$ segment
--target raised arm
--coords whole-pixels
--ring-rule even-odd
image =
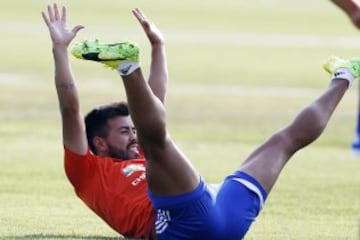
[[[133,11],[134,16],[137,18],[143,29],[148,38],[152,48],[151,58],[150,73],[148,81],[149,85],[153,92],[160,100],[164,104],[165,102],[167,86],[168,76],[166,54],[165,49],[164,38],[162,34],[155,24],[148,19],[141,10],[136,8]]]
[[[331,0],[331,1],[344,11],[349,17],[355,26],[360,29],[360,3],[355,0]]]
[[[55,85],[57,93],[62,120],[63,142],[66,147],[78,154],[85,154],[88,148],[85,129],[84,122],[80,113],[80,108],[78,94],[68,57],[68,46],[74,38],[79,30],[80,30],[84,27],[80,25],[75,26],[72,30],[68,30],[66,26],[66,21],[67,15],[65,7],[62,7],[61,12],[56,4],[47,7],[47,13],[42,12],[42,17],[48,28],[51,37],[54,62],[55,66]]]

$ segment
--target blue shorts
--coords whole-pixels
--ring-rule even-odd
[[[241,171],[238,171],[227,177],[219,188],[215,190],[208,186],[203,179],[194,191],[182,195],[166,197],[153,196],[148,190],[149,196],[157,212],[157,218],[155,224],[156,232],[160,240],[176,240],[197,239],[216,240],[220,239],[233,240],[239,240],[243,238],[251,225],[259,213],[267,196],[266,192],[256,179]]]

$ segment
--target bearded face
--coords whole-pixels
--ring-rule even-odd
[[[108,130],[106,138],[101,138],[102,143],[98,145],[97,149],[100,156],[107,156],[118,159],[125,160],[138,158],[140,154],[139,153],[138,145],[136,137],[136,132],[133,124],[130,117],[119,116],[108,120]]]

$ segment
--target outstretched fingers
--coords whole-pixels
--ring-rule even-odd
[[[41,14],[44,21],[48,27],[53,44],[59,45],[63,45],[68,46],[80,30],[85,27],[81,25],[77,25],[70,30],[67,27],[67,11],[65,5],[61,8],[55,3],[52,5],[47,5],[47,14],[44,10]]]
[[[60,21],[65,24],[67,19],[66,8],[64,5],[61,10],[61,15],[58,7],[56,3],[54,3],[53,6],[48,5],[47,8],[47,15],[43,10],[41,13],[44,21],[48,26],[51,22]]]
[[[54,16],[52,8],[49,4],[47,7],[48,13],[48,18],[50,22],[53,22],[54,20]]]
[[[132,10],[132,11],[134,15],[137,19],[144,29],[144,30],[148,30],[150,27],[150,21],[148,19],[140,9],[136,8]]]
[[[48,18],[46,14],[46,12],[45,14],[42,10],[41,14],[43,19],[47,26],[49,26],[50,23]]]
[[[61,18],[62,22],[66,23],[67,19],[67,13],[66,8],[64,5],[62,8],[62,14]]]
[[[155,24],[150,21],[140,9],[136,8],[132,10],[132,11],[134,15],[137,19],[141,25],[149,40],[152,45],[156,44],[156,45],[160,44],[161,45],[164,41],[163,35],[162,34]]]
[[[70,31],[74,33],[75,36],[80,30],[84,28],[84,26],[82,25],[78,25],[76,26]]]
[[[43,10],[41,13],[43,19],[47,26],[49,26],[51,21],[52,21],[53,17],[52,11],[50,6],[49,5],[47,6],[48,14],[46,14]]]
[[[54,4],[53,7],[49,5],[47,7],[47,14],[43,11],[41,12],[42,16],[43,19],[47,26],[49,26],[51,22],[53,22],[59,19],[59,12],[56,4]]]
[[[55,21],[59,21],[60,20],[60,16],[58,7],[56,3],[54,3],[53,6],[54,15],[54,19]]]

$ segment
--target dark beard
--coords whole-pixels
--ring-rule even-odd
[[[108,152],[110,157],[122,160],[127,160],[131,158],[129,157],[127,152],[123,150],[119,150],[115,148],[108,144]]]

